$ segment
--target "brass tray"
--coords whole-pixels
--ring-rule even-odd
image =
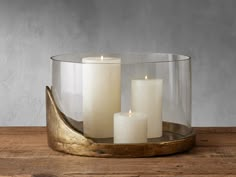
[[[77,122],[72,119],[68,118],[60,111],[55,102],[50,88],[46,86],[46,101],[47,123],[47,127],[48,143],[51,148],[55,150],[75,155],[97,157],[146,157],[166,155],[173,154],[186,151],[190,149],[194,146],[195,142],[195,134],[191,129],[184,125],[168,122],[163,122],[163,137],[148,140],[148,143],[132,144],[113,144],[113,138],[103,139],[91,139],[84,137],[82,131],[83,127],[82,122]]]

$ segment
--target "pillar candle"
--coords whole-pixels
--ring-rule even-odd
[[[134,112],[132,113],[115,113],[114,116],[114,143],[117,144],[121,144],[140,143],[146,143],[147,141],[147,122],[146,115],[142,113],[138,113]]]
[[[113,114],[116,112],[120,112],[120,59],[118,58],[92,57],[82,59],[83,65],[83,117],[84,135],[93,138],[104,138],[113,137]]]
[[[163,80],[159,79],[150,79],[144,78],[146,79],[138,80],[132,80],[131,87],[131,100],[132,110],[138,112],[142,112],[146,114],[147,114],[148,128],[148,138],[152,138],[161,137],[162,135],[162,90]]]

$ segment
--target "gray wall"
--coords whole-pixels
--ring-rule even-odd
[[[164,52],[184,54],[192,56],[193,100],[193,126],[236,126],[236,10],[236,0],[131,0],[83,0],[39,0],[35,1],[29,0],[0,0],[0,126],[27,125],[45,125],[45,98],[44,91],[46,85],[50,85],[50,56],[57,54],[79,51],[87,52],[91,51],[134,52]]]

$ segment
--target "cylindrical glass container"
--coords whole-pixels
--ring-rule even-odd
[[[147,120],[147,138],[148,142],[159,141],[169,141],[183,138],[191,132],[191,64],[190,57],[180,55],[160,53],[149,53],[143,54],[127,53],[121,54],[68,54],[51,57],[52,61],[52,93],[56,103],[61,112],[65,114],[69,123],[76,129],[82,132],[87,137],[99,142],[100,141],[108,142],[113,141],[114,131],[114,126],[113,117],[115,113],[121,112],[128,113],[130,109],[133,112],[145,113]]]

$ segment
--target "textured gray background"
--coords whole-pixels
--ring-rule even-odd
[[[66,53],[75,51],[92,52],[98,51],[127,52],[164,52],[184,54],[192,56],[193,88],[193,126],[236,126],[236,29],[236,0],[230,0],[115,0],[43,0],[0,0],[0,126],[27,125],[45,125],[45,85],[50,85],[50,66],[49,57],[56,54]]]

